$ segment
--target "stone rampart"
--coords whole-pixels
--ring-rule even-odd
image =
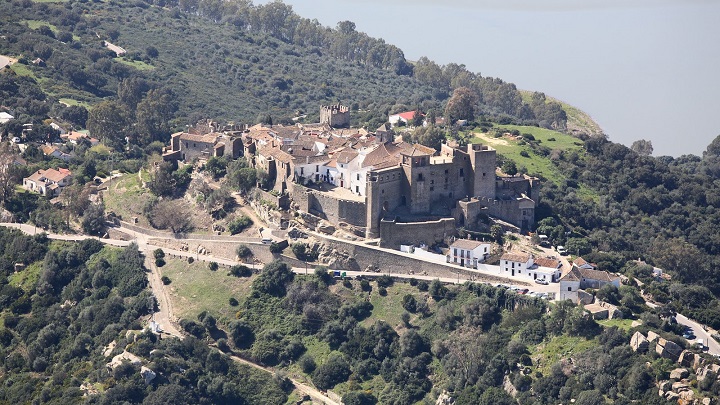
[[[381,246],[393,249],[398,249],[401,244],[408,245],[419,245],[423,244],[432,245],[437,242],[441,242],[451,236],[455,235],[456,231],[454,218],[443,218],[438,220],[418,222],[409,222],[405,223],[392,220],[382,220],[380,223],[380,230]]]
[[[298,206],[300,210],[307,212],[325,219],[331,223],[336,225],[343,222],[359,227],[366,227],[366,206],[365,202],[348,200],[337,198],[326,193],[295,184],[293,190],[293,200]]]

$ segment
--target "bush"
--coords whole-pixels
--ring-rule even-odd
[[[241,232],[252,225],[253,221],[248,217],[244,215],[241,215],[230,222],[227,227],[232,236]]]
[[[520,155],[524,157],[528,158],[530,157],[528,153],[528,152],[523,150],[523,151],[520,152]]]
[[[236,277],[250,277],[252,274],[252,269],[246,266],[242,265],[235,265],[230,268],[230,270],[229,274]]]
[[[311,374],[316,368],[316,362],[315,362],[313,357],[307,354],[306,354],[299,359],[299,364],[303,372],[307,374]]]
[[[285,249],[280,244],[276,242],[272,242],[269,247],[269,251],[272,253],[283,253],[281,252]]]
[[[393,278],[387,275],[383,275],[379,277],[378,276],[376,280],[379,287],[388,287],[392,285],[393,283]]]
[[[162,281],[164,285],[169,285],[171,282],[170,278],[166,276],[162,276],[161,281]]]
[[[379,287],[378,291],[379,295],[384,296],[388,295],[387,294],[387,291],[385,287]]]
[[[162,258],[156,258],[155,261],[155,265],[158,267],[163,267],[166,263],[164,259]]]
[[[323,364],[316,369],[312,376],[313,383],[319,388],[323,390],[331,389],[332,388],[339,383],[346,381],[351,372],[350,367],[342,355],[337,355],[331,357]]]
[[[191,256],[189,256],[188,259],[188,263],[191,264],[194,262],[194,258]]]
[[[367,292],[371,291],[371,288],[372,290],[370,283],[366,280],[364,279],[360,281],[360,286],[362,291]]]
[[[237,247],[236,252],[237,256],[241,258],[246,258],[250,256],[252,256],[252,251],[246,245],[242,244]]]
[[[409,280],[409,284],[412,286],[417,286],[418,284],[418,280],[414,278],[410,278]]]
[[[217,271],[219,267],[218,263],[214,262],[210,262],[209,265],[209,270],[212,271]]]
[[[429,285],[426,281],[422,280],[417,283],[418,290],[421,292],[427,292],[429,289]]]
[[[417,308],[417,302],[415,298],[412,294],[407,294],[403,297],[402,304],[403,308],[409,312],[415,312]]]
[[[163,249],[159,248],[153,251],[153,257],[156,259],[160,259],[165,257],[165,253],[164,253]]]
[[[352,289],[352,282],[347,278],[343,280],[343,285],[345,288]]]
[[[233,297],[230,297],[229,300],[229,305],[234,307],[238,305],[240,305],[239,304],[238,300]]]

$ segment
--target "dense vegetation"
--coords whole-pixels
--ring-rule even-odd
[[[256,6],[246,1],[193,1],[167,2],[137,1],[130,4],[70,1],[60,4],[5,0],[2,5],[7,11],[0,21],[4,36],[0,43],[0,53],[21,57],[12,70],[20,77],[6,75],[0,88],[7,91],[18,122],[40,121],[48,115],[64,118],[80,127],[85,127],[84,106],[92,105],[88,127],[116,144],[129,135],[133,144],[145,145],[156,139],[165,140],[170,127],[181,128],[202,118],[238,120],[254,124],[258,116],[271,116],[274,123],[286,122],[296,114],[309,114],[307,121],[317,122],[318,105],[341,101],[351,104],[355,124],[376,128],[386,120],[388,113],[417,108],[444,113],[444,104],[454,90],[462,88],[473,93],[473,109],[480,113],[512,120],[564,127],[566,118],[558,103],[546,103],[542,93],[526,104],[513,84],[467,71],[464,65],[439,66],[425,57],[414,65],[409,63],[398,48],[357,31],[351,21],[342,21],[333,29],[296,15],[291,7],[278,1]],[[102,44],[105,39],[127,49],[127,54],[120,58]],[[17,101],[16,86],[31,86],[33,81],[38,84]],[[43,58],[44,65],[31,64],[35,58]],[[73,107],[62,107],[56,100],[61,100]]]
[[[100,242],[91,240],[75,243],[50,243],[44,236],[28,237],[19,232],[0,228],[0,371],[0,403],[29,403],[34,401],[62,404],[82,402],[85,391],[98,393],[89,398],[89,402],[104,404],[129,402],[151,404],[184,403],[284,404],[286,397],[282,380],[273,381],[269,375],[238,364],[194,338],[160,340],[151,333],[141,331],[141,318],[153,310],[156,301],[145,287],[147,282],[142,257],[134,245],[121,249],[104,248]],[[156,372],[156,378],[147,384],[140,374],[140,366],[126,363],[110,369],[105,363],[125,349],[143,359],[143,365]],[[27,263],[28,268],[12,276],[14,263]],[[115,348],[110,347],[106,356],[102,353],[115,341]]]

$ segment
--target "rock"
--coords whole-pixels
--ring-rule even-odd
[[[650,342],[652,342],[658,339],[659,337],[660,336],[656,333],[652,331],[648,331],[647,340]]]
[[[694,392],[691,390],[687,390],[680,393],[679,392],[680,399],[686,403],[692,403],[692,402],[694,398]]]
[[[324,225],[320,225],[317,227],[317,231],[320,232],[330,235],[332,235],[336,230],[334,226],[330,225],[322,224]]]
[[[687,350],[683,350],[680,355],[678,359],[678,363],[683,366],[688,367],[693,367],[694,359],[695,361],[694,355],[695,354]]]
[[[671,391],[667,393],[666,392],[665,398],[669,401],[676,401],[679,397],[680,396],[676,393]]]
[[[704,380],[707,376],[709,371],[711,371],[717,374],[720,369],[720,365],[714,364],[712,364],[698,369],[696,373],[697,375],[697,379],[700,381]]]
[[[133,354],[125,351],[113,357],[112,361],[105,365],[110,369],[114,369],[118,366],[124,361],[126,361],[133,365],[140,365],[141,363],[140,358]]]
[[[676,392],[680,392],[685,391],[690,389],[688,384],[687,383],[678,381],[672,384],[672,391]]]
[[[671,341],[669,341],[663,338],[658,338],[656,346],[656,352],[662,357],[675,361],[677,360],[682,350],[678,345]]]
[[[676,380],[680,380],[685,378],[689,376],[689,373],[687,369],[683,368],[677,368],[673,370],[672,370],[670,374],[670,379]]]
[[[647,350],[648,345],[648,341],[643,334],[639,332],[634,332],[636,333],[632,336],[630,344],[633,351],[638,351],[638,350],[642,351]]]
[[[156,373],[152,370],[147,367],[143,366],[142,365],[140,373],[144,380],[146,384],[150,384],[151,381],[155,379],[156,375]]]
[[[443,391],[438,397],[437,401],[436,401],[435,405],[450,405],[454,403],[455,402],[454,398],[450,397],[447,391]]]
[[[712,399],[710,398],[703,398],[701,402],[702,405],[711,405],[712,403]]]
[[[667,380],[665,380],[658,383],[659,390],[662,392],[670,391],[672,387],[671,384],[671,382]]]

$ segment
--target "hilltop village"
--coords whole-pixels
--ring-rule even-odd
[[[385,125],[372,132],[362,129],[343,128],[349,121],[347,106],[321,106],[321,123],[290,126],[268,126],[259,124],[243,130],[236,128],[221,128],[212,122],[172,135],[170,150],[163,155],[164,160],[187,163],[216,156],[245,157],[251,165],[267,173],[269,179],[266,189],[280,196],[288,196],[278,206],[287,209],[291,203],[294,209],[317,216],[367,239],[379,238],[381,246],[395,246],[400,243],[431,244],[453,235],[453,229],[461,226],[471,230],[487,230],[490,217],[501,221],[510,229],[526,231],[534,227],[534,210],[539,198],[539,180],[525,175],[508,176],[498,172],[495,150],[487,145],[445,143],[439,151],[422,145],[406,143]]]

